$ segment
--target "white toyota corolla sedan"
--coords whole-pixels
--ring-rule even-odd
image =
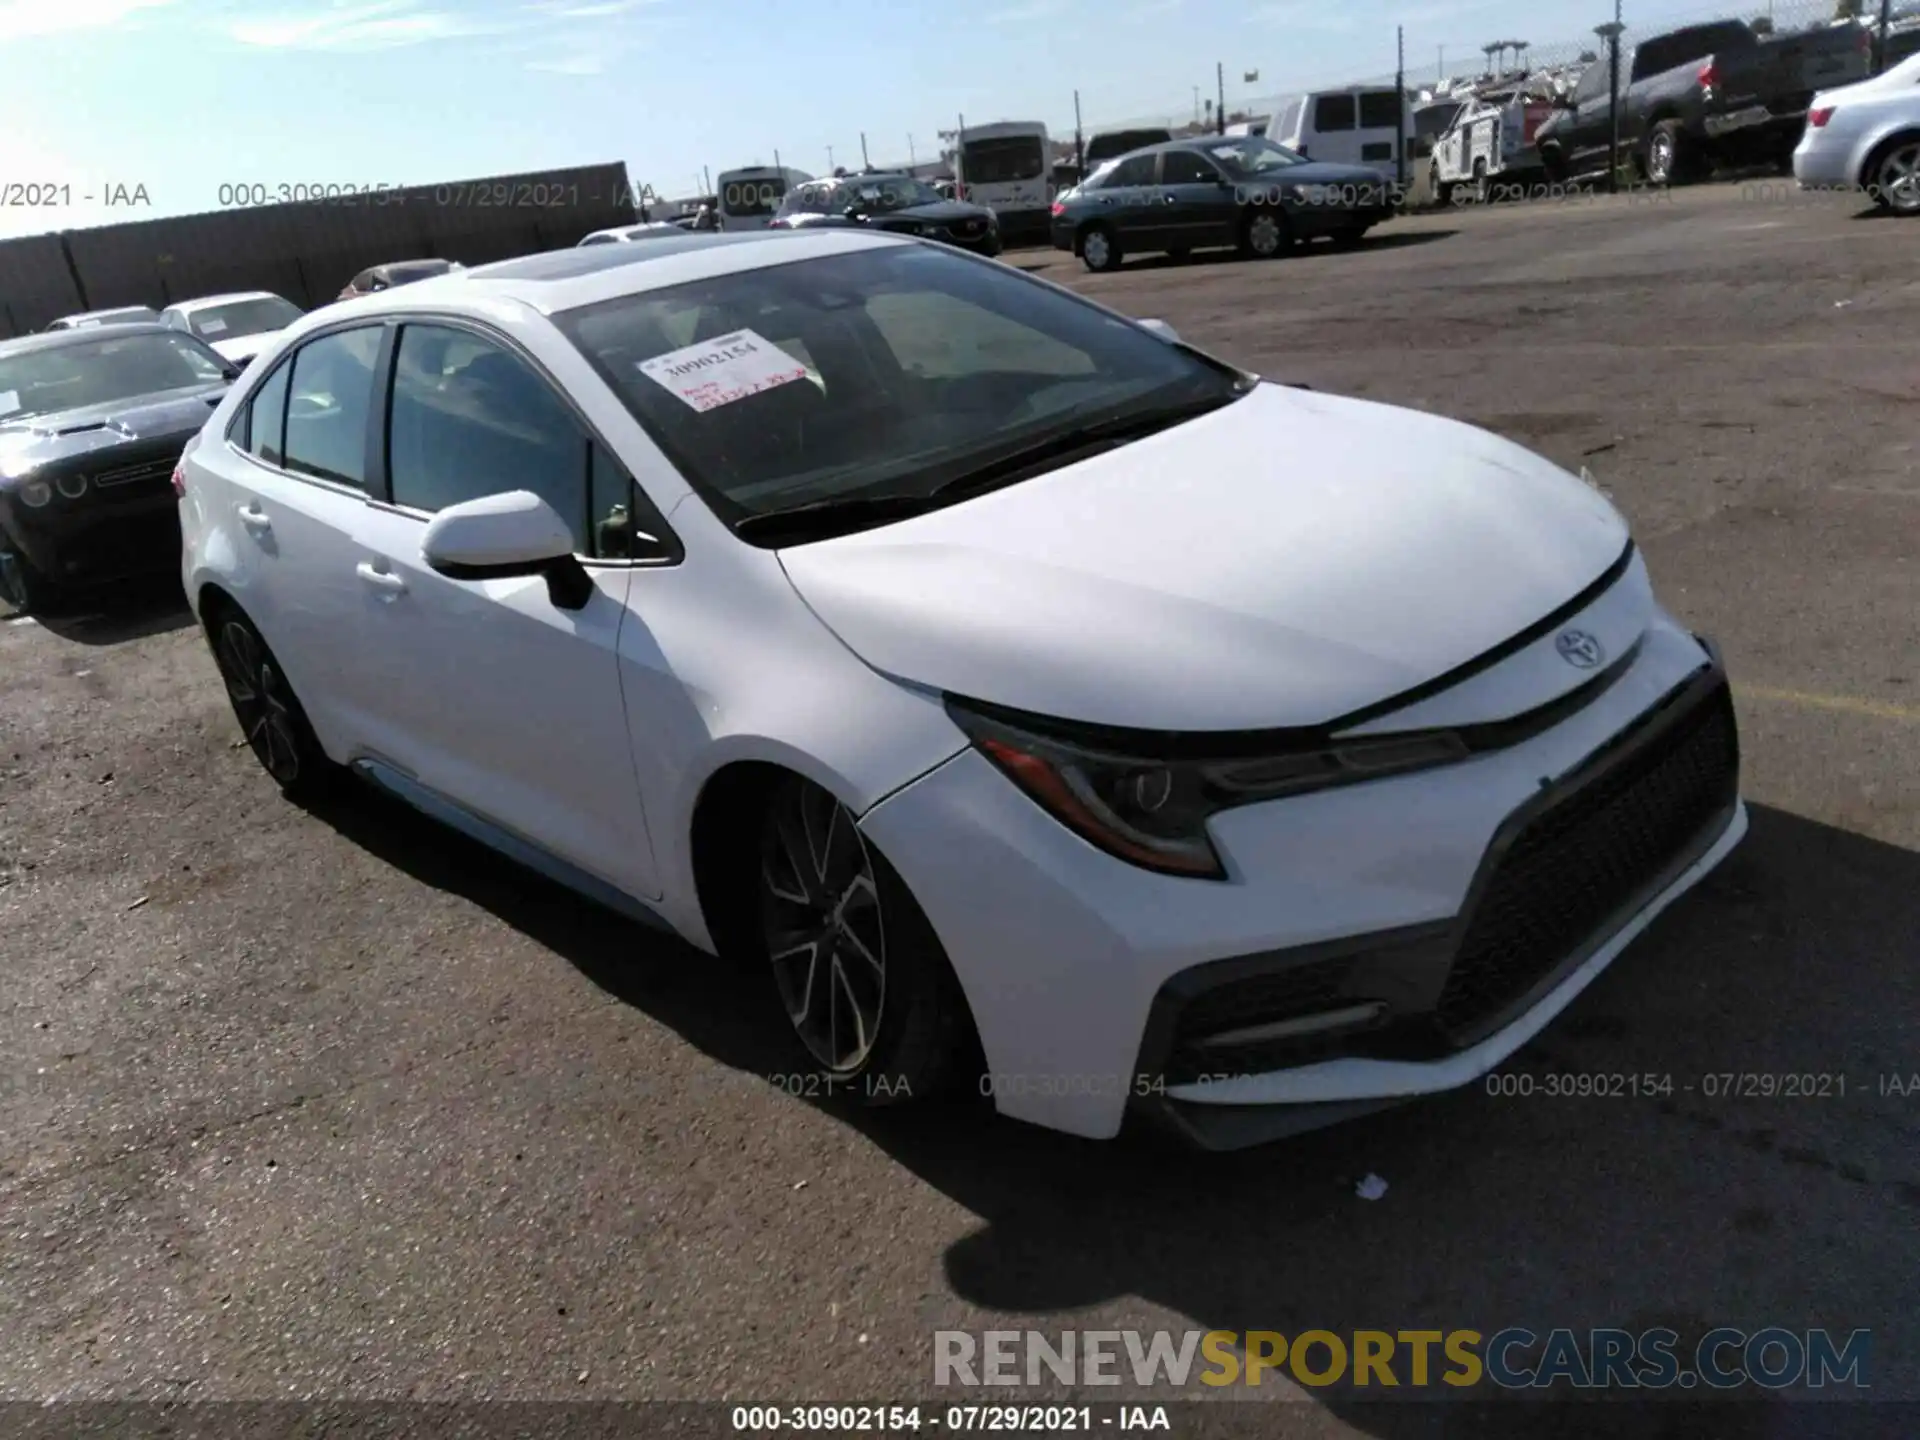
[[[1744,834],[1734,708],[1716,652],[1661,609],[1621,516],[1584,482],[1495,435],[1427,414],[1270,383],[1015,268],[904,237],[806,232],[702,236],[538,254],[332,306],[298,321],[234,387],[180,463],[185,580],[246,735],[275,782],[297,794],[354,771],[593,897],[657,919],[699,949],[762,966],[791,1022],[795,1057],[830,1088],[877,1103],[978,1087],[1006,1114],[1089,1137],[1112,1137],[1131,1114],[1215,1147],[1246,1144],[1480,1077],[1536,1033]]]

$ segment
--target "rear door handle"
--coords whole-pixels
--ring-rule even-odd
[[[380,568],[373,563],[362,561],[356,567],[356,573],[363,582],[376,589],[390,593],[400,593],[406,590],[407,586],[403,577],[388,570]]]
[[[263,535],[271,531],[272,525],[270,516],[256,505],[248,505],[240,508],[238,512],[240,520],[252,532]]]

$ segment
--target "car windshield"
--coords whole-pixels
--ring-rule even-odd
[[[941,197],[932,187],[915,179],[903,177],[887,177],[846,182],[835,199],[835,209],[842,213],[855,208],[872,213],[881,213],[917,206],[941,202]]]
[[[1033,135],[966,142],[961,153],[960,165],[965,182],[970,185],[1000,184],[1033,180],[1045,174],[1046,162],[1041,136]]]
[[[180,334],[141,333],[42,348],[0,358],[0,423],[116,402],[182,388],[203,386],[225,378],[224,362],[199,342]]]
[[[1232,179],[1240,180],[1262,176],[1291,166],[1307,163],[1306,158],[1297,152],[1260,137],[1247,137],[1208,145],[1204,150]]]
[[[303,311],[280,297],[256,297],[197,309],[188,314],[188,321],[195,334],[204,339],[215,341],[254,335],[284,328],[300,318]]]
[[[730,524],[804,504],[922,497],[984,465],[1069,439],[1089,426],[1224,403],[1245,392],[1247,377],[1143,331],[1125,320],[1006,268],[931,248],[898,246],[774,265],[619,298],[561,314],[556,321],[715,512]]]
[[[415,282],[447,273],[452,269],[451,262],[443,260],[423,260],[419,261],[394,263],[384,267],[382,272],[391,286]]]

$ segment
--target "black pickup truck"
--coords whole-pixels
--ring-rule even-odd
[[[1788,35],[1762,35],[1744,21],[1730,20],[1686,27],[1657,35],[1621,52],[1620,139],[1622,154],[1642,179],[1661,186],[1698,177],[1716,164],[1770,162],[1787,165],[1803,130],[1812,95],[1866,78],[1872,69],[1872,31],[1857,22],[1839,22]],[[1538,133],[1538,149],[1551,178],[1561,181],[1606,172],[1612,130],[1610,70],[1605,55],[1585,70],[1573,90]]]

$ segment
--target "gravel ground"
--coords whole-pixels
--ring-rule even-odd
[[[976,1114],[846,1116],[770,1086],[771,988],[596,910],[370,793],[314,814],[280,801],[239,741],[204,643],[164,596],[52,624],[0,621],[0,1276],[0,1396],[152,1399],[330,1397],[897,1401],[930,1395],[934,1329],[1640,1327],[1871,1328],[1874,1394],[1920,1395],[1912,1284],[1920,1254],[1920,1096],[1882,1095],[1882,1077],[1920,1073],[1920,650],[1920,427],[1920,228],[1786,196],[1779,185],[1404,218],[1359,252],[1266,263],[1138,263],[1101,278],[1048,251],[1010,257],[1270,375],[1465,417],[1596,474],[1632,518],[1669,605],[1724,645],[1740,696],[1754,829],[1736,858],[1632,948],[1515,1069],[1672,1075],[1669,1099],[1442,1098],[1246,1155],[1175,1159],[1135,1142],[1096,1147]],[[1424,1411],[1268,1382],[1269,1434],[1432,1434]],[[1708,1099],[1701,1077],[1729,1072],[1843,1076],[1845,1098]],[[1804,1420],[1755,1411],[1711,1433],[1805,1433]],[[1376,1204],[1353,1194],[1369,1172],[1390,1185]]]

